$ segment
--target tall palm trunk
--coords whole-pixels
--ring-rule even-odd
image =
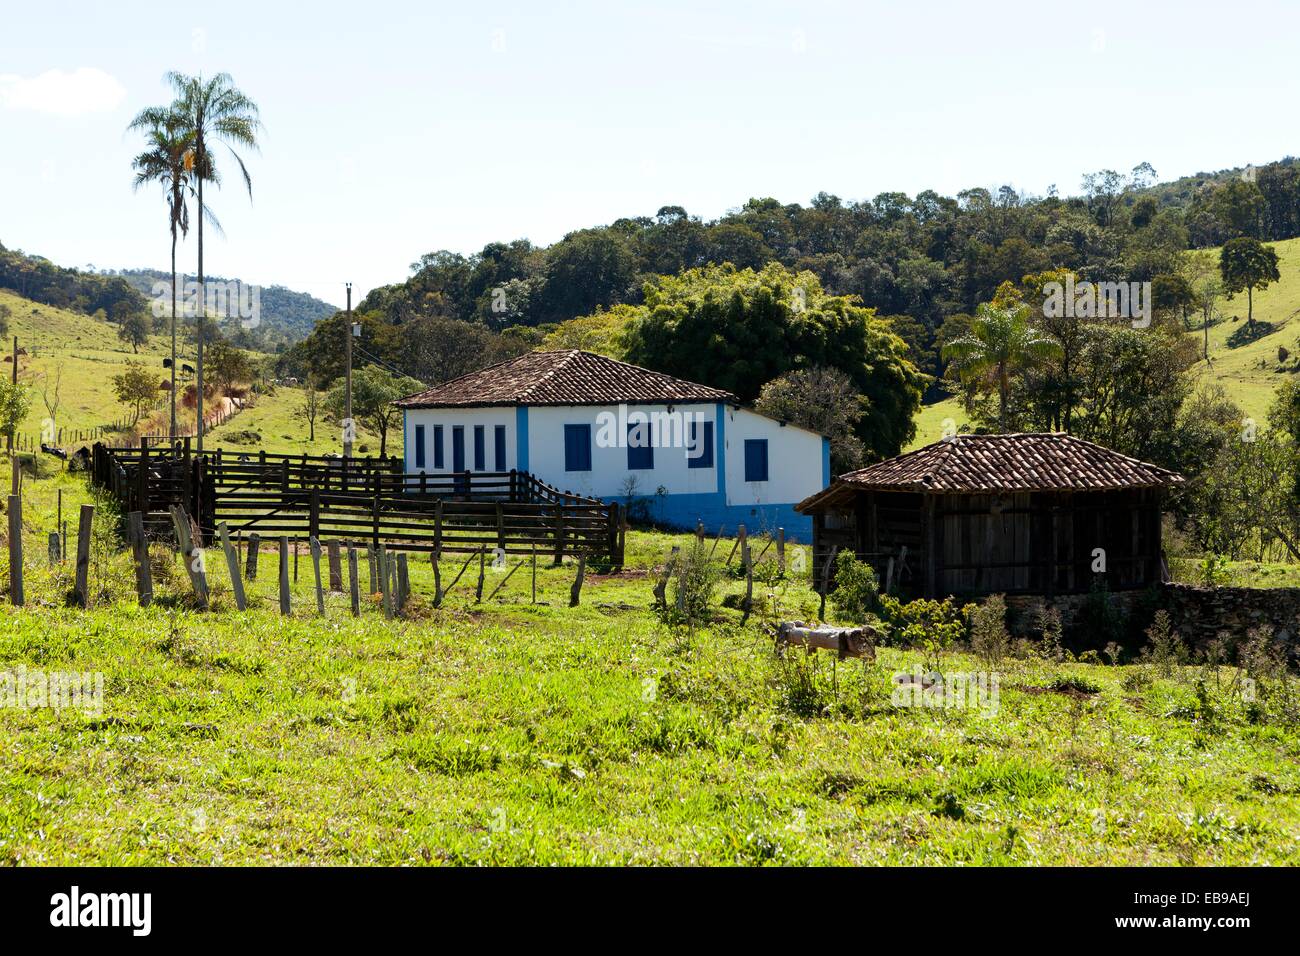
[[[173,221],[172,230],[171,259],[172,304],[171,317],[171,382],[170,405],[170,421],[169,440],[174,443],[177,436],[176,391],[176,325],[177,291],[176,248],[177,240],[176,227]]]
[[[198,273],[197,277],[200,299],[196,329],[197,337],[197,364],[196,409],[197,414],[196,435],[196,453],[201,456],[203,452],[204,420],[204,377],[203,352],[206,298],[203,258],[203,235],[204,213],[203,188],[204,177],[201,172],[197,177],[198,228],[197,233],[198,259]],[[201,134],[196,138],[195,149],[196,167],[201,170],[205,168],[196,164],[204,162],[204,144]]]

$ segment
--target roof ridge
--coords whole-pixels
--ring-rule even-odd
[[[516,400],[521,404],[526,404],[528,399],[537,389],[570,363],[583,350],[577,349],[565,349],[561,350],[540,350],[523,355],[563,355],[562,359],[552,365],[550,369],[545,372],[531,383],[518,395]]]

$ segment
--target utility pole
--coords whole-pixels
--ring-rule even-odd
[[[352,283],[347,281],[346,286],[347,301],[345,337],[346,341],[345,356],[346,367],[345,378],[345,402],[343,454],[345,459],[352,457],[355,426],[352,416],[352,345],[353,331],[351,298],[352,292]]]
[[[15,442],[17,423],[15,422],[8,435],[8,449],[12,465],[12,479],[11,496],[20,494],[21,482],[19,464],[14,446]],[[18,338],[15,334],[13,341],[12,366],[12,382],[16,389],[18,381]]]

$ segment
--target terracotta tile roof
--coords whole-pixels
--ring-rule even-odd
[[[735,395],[582,350],[568,350],[531,352],[443,383],[397,401],[395,405],[405,408],[467,407],[513,405],[569,405],[702,402],[739,402]]]
[[[1054,433],[1024,433],[997,435],[961,435],[945,439],[909,453],[840,476],[830,487],[795,506],[800,511],[840,500],[859,490],[884,490],[922,492],[985,493],[1055,490],[1090,491],[1161,487],[1179,484],[1184,479],[1178,474],[1070,435]]]

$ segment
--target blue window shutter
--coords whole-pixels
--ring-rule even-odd
[[[422,425],[416,425],[414,430],[415,432],[415,467],[422,470],[425,466],[425,427]]]
[[[714,427],[713,422],[692,420],[691,425],[691,441],[688,450],[688,468],[714,468]]]
[[[494,429],[494,467],[497,472],[504,472],[506,464],[506,431],[505,426],[497,425]]]
[[[452,426],[452,447],[453,469],[456,473],[465,471],[465,457],[464,426]]]
[[[486,471],[485,456],[485,429],[483,425],[474,426],[474,471]]]
[[[647,422],[639,424],[629,423],[628,428],[627,466],[629,470],[652,470],[654,466],[654,450],[651,444],[650,424]]]
[[[564,429],[565,451],[565,471],[591,471],[591,426],[587,424],[565,424]]]
[[[436,424],[433,428],[433,460],[435,469],[442,469],[444,465],[443,440],[443,426]]]
[[[766,439],[745,439],[744,447],[745,481],[767,481],[769,476],[768,467],[768,443]]]

